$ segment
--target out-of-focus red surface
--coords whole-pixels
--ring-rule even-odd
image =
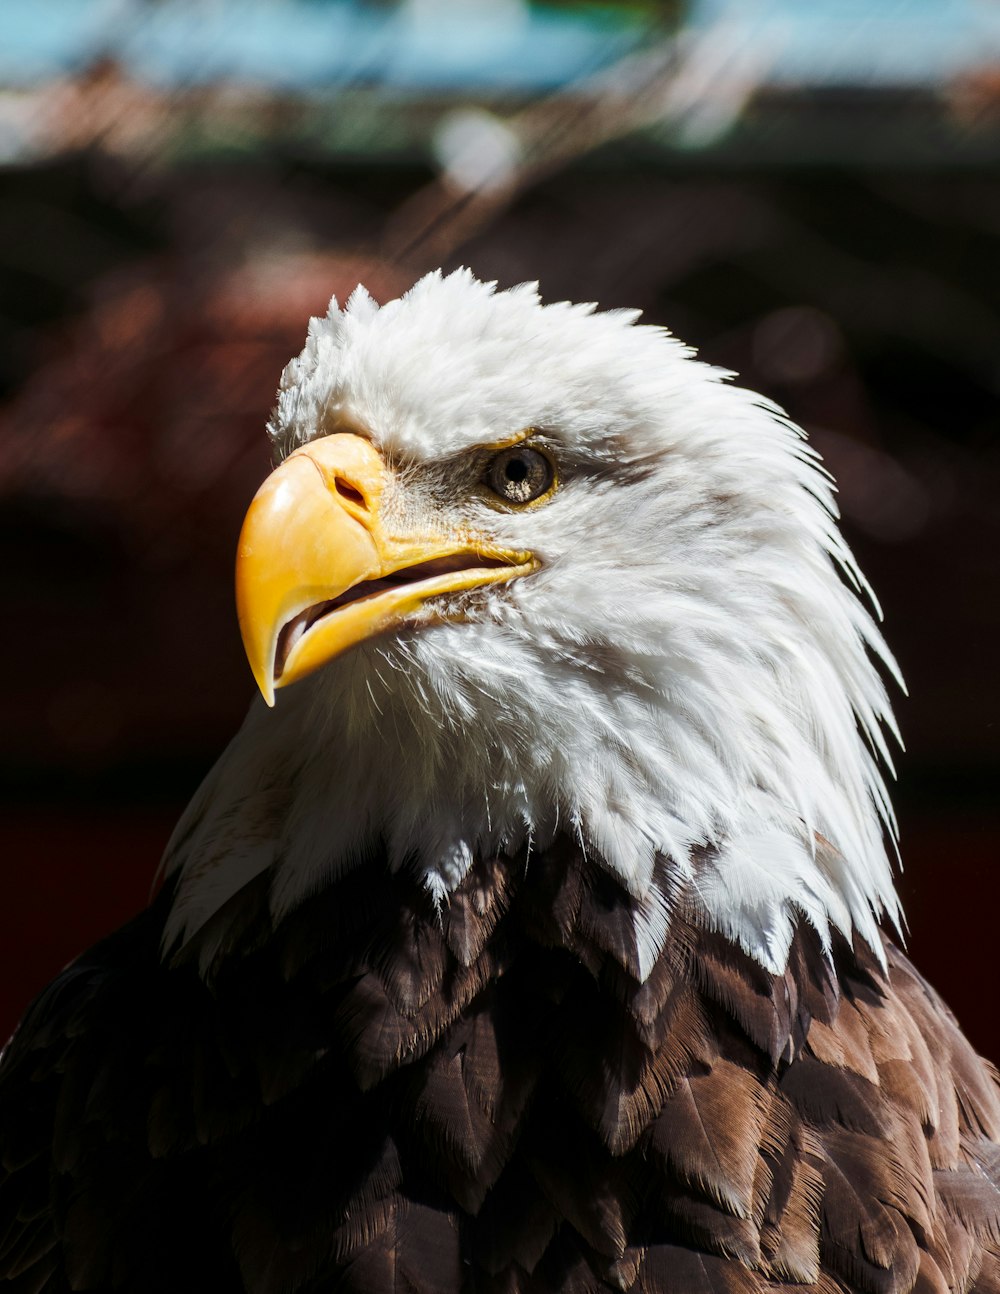
[[[6,1037],[32,998],[71,959],[140,909],[149,898],[158,859],[182,806],[174,808],[85,811],[23,809],[8,813],[0,831],[0,849],[8,864],[5,902],[0,914],[0,1034]],[[927,818],[914,813],[903,820],[904,871],[899,886],[910,928],[908,951],[920,971],[941,993],[980,1052],[1000,1062],[1000,1014],[996,1009],[996,975],[984,977],[983,967],[994,965],[996,941],[995,842],[1000,831],[1000,815],[982,815],[978,820]]]
[[[7,808],[0,819],[0,853],[4,860],[4,902],[0,911],[0,1035],[6,1038],[31,1000],[66,964],[141,909],[151,896],[157,865],[177,815],[173,808],[104,810],[43,807]]]
[[[900,845],[904,871],[896,880],[908,925],[907,952],[918,969],[947,1002],[978,1051],[1000,1065],[1000,1010],[997,1006],[997,939],[996,918],[1000,889],[997,865],[997,841],[1000,836],[1000,810],[988,812],[955,814],[951,817],[930,817],[913,810],[902,818]]]

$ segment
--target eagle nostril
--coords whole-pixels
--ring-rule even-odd
[[[334,481],[335,488],[339,495],[364,510],[368,510],[368,505],[364,494],[343,477],[337,476]]]

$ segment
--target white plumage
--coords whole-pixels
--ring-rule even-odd
[[[180,880],[165,945],[185,942],[251,877],[271,868],[273,906],[282,913],[361,858],[377,829],[395,866],[415,859],[443,904],[477,854],[544,846],[567,824],[641,902],[637,918],[643,967],[652,967],[663,941],[674,887],[691,880],[707,920],[773,972],[782,970],[798,913],[822,932],[857,933],[882,958],[877,919],[899,914],[884,839],[894,828],[878,763],[888,761],[882,729],[896,732],[876,661],[897,672],[862,596],[871,597],[837,528],[832,484],[795,426],[771,403],[730,383],[661,328],[638,325],[636,312],[594,313],[594,306],[543,305],[530,284],[503,293],[463,272],[425,277],[404,297],[379,308],[362,289],[310,325],[306,349],[286,367],[270,429],[277,457],[336,428],[359,428],[385,456],[397,486],[385,506],[402,521],[441,518],[454,530],[534,552],[543,566],[531,576],[461,594],[467,623],[435,623],[425,609],[420,630],[371,640],[281,695],[273,712],[259,701],[178,826],[165,865]],[[516,512],[496,510],[477,487],[474,449],[515,435],[532,427],[557,464],[559,486],[548,502]],[[652,882],[655,857],[669,859],[666,888]],[[332,736],[353,759],[332,759]]]

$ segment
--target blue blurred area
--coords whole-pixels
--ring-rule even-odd
[[[724,26],[731,42],[771,50],[771,62],[764,79],[774,85],[861,86],[904,87],[937,85],[948,82],[967,69],[1000,60],[1000,5],[980,0],[758,0],[696,0],[690,9],[689,26],[694,32]]]
[[[545,8],[514,0],[407,0],[397,5],[374,5],[345,0],[85,0],[5,0],[0,7],[0,83],[22,86],[77,70],[98,57],[113,56],[136,78],[169,89],[227,80],[301,91],[356,84],[412,91],[544,92],[605,67],[640,42],[648,29],[635,10],[593,6]],[[925,86],[946,83],[965,69],[1000,60],[1000,5],[979,0],[696,0],[683,23],[691,34],[723,28],[730,42],[771,51],[764,80],[774,85]]]
[[[643,37],[645,27],[626,11],[589,7],[581,10],[536,8],[512,1],[456,4],[443,0],[403,3],[396,7],[374,7],[345,0],[176,0],[155,5],[141,2],[96,3],[85,0],[5,0],[0,9],[0,82],[23,85],[75,70],[97,58],[112,56],[134,75],[164,89],[232,79],[280,89],[314,89],[355,83],[424,91],[482,90],[536,92],[555,88],[605,66],[635,45]]]

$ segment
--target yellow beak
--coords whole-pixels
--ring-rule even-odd
[[[236,568],[236,598],[240,629],[251,670],[267,704],[274,705],[274,689],[297,681],[357,643],[404,624],[433,597],[508,580],[538,568],[531,554],[500,549],[453,533],[390,534],[382,523],[382,503],[388,480],[387,468],[379,452],[362,436],[343,433],[322,438],[292,453],[265,481],[250,505],[239,539]],[[460,619],[460,613],[441,608],[438,619]]]

